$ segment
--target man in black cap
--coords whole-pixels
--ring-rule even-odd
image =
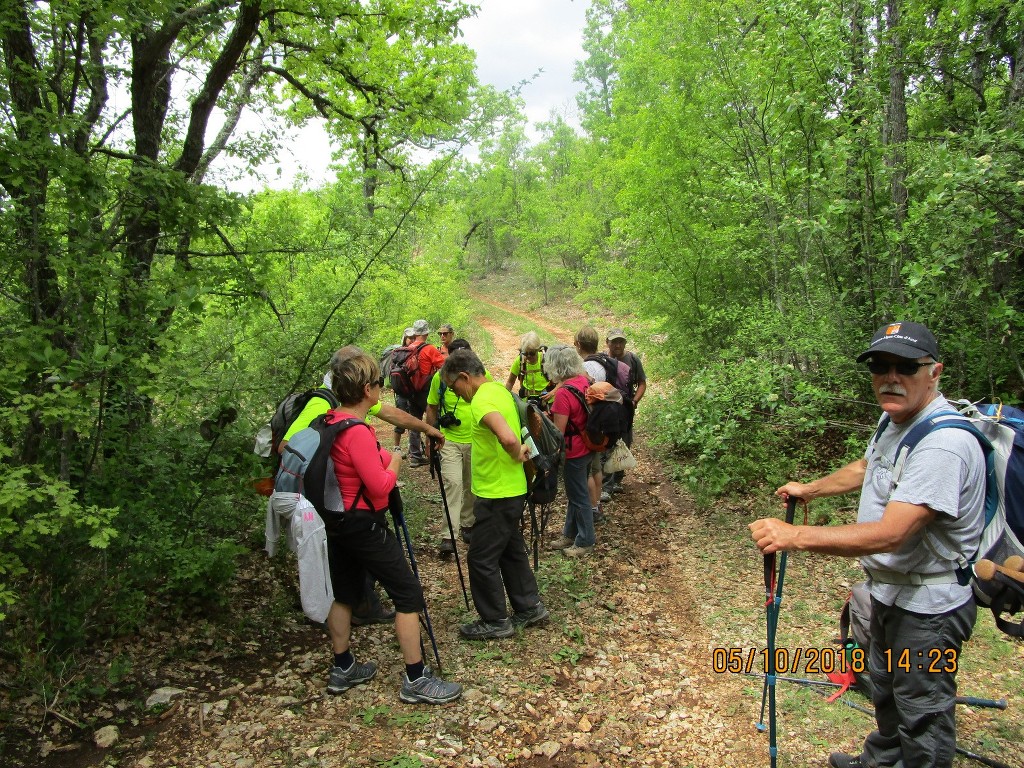
[[[977,610],[963,569],[967,560],[976,557],[984,524],[985,460],[976,437],[960,429],[931,430],[897,463],[900,442],[916,426],[955,409],[937,389],[942,368],[936,338],[921,323],[901,322],[883,325],[857,360],[866,363],[876,399],[884,413],[863,458],[810,483],[790,482],[776,490],[778,497],[810,499],[861,490],[857,523],[835,526],[793,526],[774,518],[759,519],[749,526],[760,552],[807,551],[858,557],[868,577],[872,609],[870,654],[867,663],[872,682],[877,728],[866,739],[860,754],[831,753],[828,763],[833,768],[858,768],[862,766],[951,767],[956,745],[955,704],[957,663],[962,643],[971,636]]]

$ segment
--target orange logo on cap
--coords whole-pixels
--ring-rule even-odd
[[[886,329],[885,335],[888,336],[893,335],[899,332],[901,325],[900,323],[894,323],[896,324],[889,325]]]

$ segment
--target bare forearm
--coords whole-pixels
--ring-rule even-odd
[[[807,483],[789,483],[777,490],[777,495],[784,496],[795,496],[808,502],[813,499],[841,495],[859,489],[862,485],[866,470],[866,462],[863,458],[845,466],[829,475]]]

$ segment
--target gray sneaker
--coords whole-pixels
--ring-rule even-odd
[[[435,676],[429,667],[424,667],[423,676],[411,682],[404,673],[399,696],[401,701],[408,703],[444,704],[456,700],[461,696],[463,688],[460,684],[445,681]]]
[[[514,612],[511,618],[514,627],[524,627],[539,625],[547,622],[550,616],[548,611],[542,602],[538,602],[534,607],[525,610]]]
[[[344,670],[340,667],[335,666],[331,669],[327,686],[327,693],[334,695],[340,694],[357,685],[365,683],[373,679],[377,672],[377,666],[372,662],[361,663],[356,660],[348,670]]]
[[[509,617],[502,620],[493,622],[480,620],[460,626],[459,632],[464,638],[472,640],[484,640],[513,637],[515,630],[513,624]]]

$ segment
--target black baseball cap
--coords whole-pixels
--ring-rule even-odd
[[[868,349],[857,358],[857,362],[862,362],[876,353],[885,352],[909,359],[914,359],[924,356],[929,356],[936,361],[940,360],[937,341],[929,329],[921,324],[913,322],[895,322],[881,326],[875,333]]]

